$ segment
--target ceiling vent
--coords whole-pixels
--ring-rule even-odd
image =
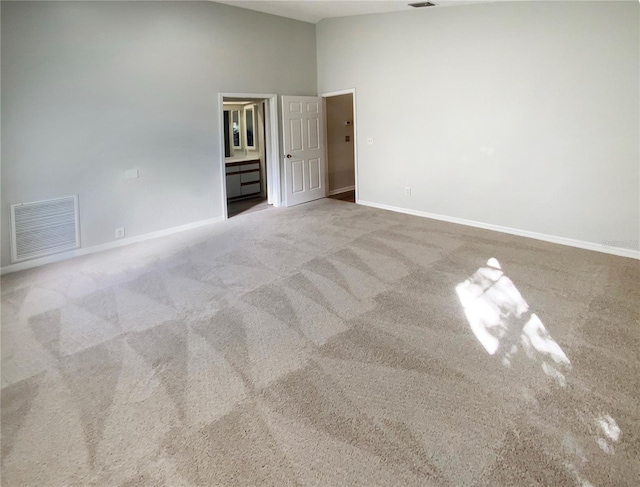
[[[432,7],[437,5],[433,3],[426,1],[428,2],[420,2],[408,4],[408,5],[412,7],[417,8]]]

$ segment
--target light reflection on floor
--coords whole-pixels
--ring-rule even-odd
[[[541,320],[530,308],[512,281],[505,275],[497,259],[491,257],[484,267],[480,267],[473,275],[456,286],[456,292],[472,332],[488,353],[499,358],[503,366],[511,368],[513,359],[519,350],[523,350],[527,357],[539,364],[545,374],[551,378],[562,390],[567,387],[566,373],[571,370],[571,362],[560,346],[552,337]],[[580,422],[590,433],[601,450],[608,455],[614,455],[614,443],[618,442],[622,433],[614,418],[607,414],[589,414],[587,418],[582,417]],[[564,465],[573,476],[578,486],[585,487],[595,487],[579,473],[587,460],[579,443],[572,431],[566,431],[564,435],[564,452],[567,457]],[[575,408],[576,415],[580,417],[581,413]]]
[[[537,315],[529,311],[529,306],[513,283],[502,271],[499,262],[494,258],[490,258],[486,267],[481,267],[468,279],[455,288],[472,331],[489,354],[493,355],[497,353],[505,366],[510,366],[513,357],[521,347],[528,357],[540,363],[544,372],[564,387],[567,383],[561,369],[570,369],[570,362],[559,345],[555,342]]]

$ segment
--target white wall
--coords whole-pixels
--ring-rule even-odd
[[[318,93],[355,87],[358,94],[358,166],[359,200],[599,244],[615,241],[618,247],[637,249],[640,231],[639,148],[639,7],[637,2],[512,2],[436,8],[406,12],[324,20],[317,25]],[[412,196],[405,196],[404,187],[412,186]],[[366,145],[366,137],[374,137],[374,145]]]
[[[2,191],[1,266],[9,265],[9,205],[79,193],[82,246],[87,247],[114,241],[114,228],[126,226],[127,238],[221,216],[221,159],[218,92],[316,95],[315,25],[208,2],[1,2],[2,11]],[[126,169],[139,169],[140,180],[124,180]]]

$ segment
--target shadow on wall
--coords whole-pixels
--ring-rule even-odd
[[[503,366],[511,368],[515,357],[522,349],[528,359],[540,365],[543,371],[560,391],[567,388],[566,374],[571,370],[571,362],[560,346],[552,337],[538,316],[530,311],[529,306],[511,280],[504,274],[497,259],[491,257],[485,266],[478,269],[472,276],[456,286],[456,291],[470,327],[475,336],[489,354],[500,359]],[[561,425],[570,424],[583,428],[592,437],[603,452],[609,455],[614,455],[614,444],[620,439],[621,431],[614,418],[607,414],[589,412],[585,415],[585,408],[574,408],[571,417],[555,418]],[[585,453],[572,431],[568,428],[564,433],[561,456],[566,457],[563,465],[580,487],[592,487],[591,483],[579,472],[587,461]],[[554,417],[549,414],[544,414],[544,408],[539,415],[547,418]]]

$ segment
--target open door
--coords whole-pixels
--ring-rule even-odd
[[[327,197],[326,176],[326,161],[324,152],[322,98],[318,97],[282,96],[283,122],[283,138],[285,185],[284,206],[291,206]]]

